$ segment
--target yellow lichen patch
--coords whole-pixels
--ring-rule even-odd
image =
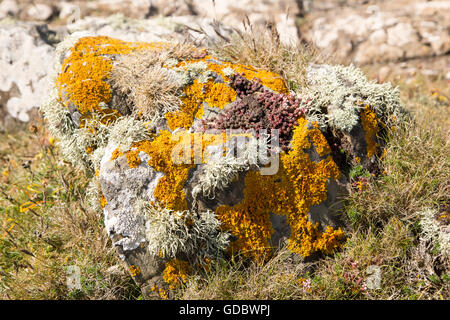
[[[365,105],[364,109],[361,113],[361,123],[363,128],[365,132],[365,138],[367,146],[367,155],[369,159],[376,154],[379,145],[376,141],[376,137],[378,132],[378,123],[376,115],[373,109],[369,105]]]
[[[100,197],[100,205],[102,209],[106,206],[107,202],[106,198],[102,195]]]
[[[111,159],[110,159],[111,161],[114,160],[123,155],[123,152],[120,152],[120,147],[118,146],[112,153]]]
[[[138,154],[142,151],[147,154],[150,158],[147,163],[156,171],[164,172],[164,176],[160,179],[154,191],[154,195],[157,200],[168,208],[181,211],[187,209],[187,205],[183,188],[188,176],[189,171],[194,165],[192,161],[185,161],[189,163],[173,163],[177,159],[172,159],[172,152],[176,144],[181,143],[177,139],[173,139],[172,134],[166,130],[160,133],[154,140],[148,140],[134,143],[129,151],[125,153],[130,168],[134,168],[140,165],[141,161]]]
[[[261,83],[263,85],[276,92],[281,93],[287,94],[288,92],[287,88],[284,81],[281,76],[278,75],[269,71],[263,70],[249,70],[244,72],[244,77],[250,80],[258,79]],[[239,67],[238,70],[239,72]]]
[[[173,290],[178,288],[184,283],[186,283],[188,274],[190,269],[189,262],[177,259],[172,259],[165,264],[165,268],[163,272],[163,280],[169,284],[169,289]]]
[[[132,144],[129,151],[121,152],[118,146],[112,153],[111,161],[123,155],[126,156],[129,168],[137,168],[142,162],[139,155],[142,151],[149,156],[148,164],[156,171],[163,172],[164,176],[160,178],[154,192],[155,199],[162,205],[169,209],[180,211],[186,210],[188,208],[183,188],[188,177],[188,173],[195,165],[195,157],[201,157],[197,163],[205,162],[202,156],[208,156],[204,149],[210,145],[223,143],[225,135],[224,132],[218,135],[210,134],[191,133],[184,131],[172,135],[169,131],[165,130],[152,140],[145,140]],[[196,135],[202,138],[197,141]]]
[[[229,69],[233,69],[235,73],[243,74],[243,76],[249,80],[256,80],[260,81],[262,85],[274,91],[279,93],[283,93],[287,94],[288,90],[286,85],[282,77],[275,73],[265,70],[261,69],[257,69],[251,66],[236,64],[231,63],[226,61],[220,61],[214,62],[215,58],[209,55],[201,59],[185,61],[182,62],[177,65],[178,67],[187,65],[191,63],[200,62],[205,62],[207,65],[207,69],[216,73],[222,77],[225,81],[229,81],[229,77],[222,71],[226,68]]]
[[[159,288],[157,285],[153,285],[151,289],[152,292],[156,291],[162,299],[167,300],[169,298],[168,294],[163,288]]]
[[[258,172],[250,171],[245,178],[244,199],[236,205],[231,207],[227,205],[219,206],[216,210],[216,214],[218,218],[222,223],[222,228],[230,231],[237,237],[236,241],[231,242],[230,246],[230,250],[234,252],[241,252],[247,256],[256,257],[267,256],[270,252],[270,248],[268,240],[273,232],[272,225],[270,221],[269,213],[266,206],[273,200],[273,187],[275,183],[267,181],[275,177],[264,178]]]
[[[62,70],[57,79],[57,86],[59,90],[60,97],[67,108],[72,102],[82,115],[95,111],[102,113],[100,103],[108,103],[111,98],[111,89],[109,83],[106,81],[113,66],[113,60],[114,55],[123,54],[127,54],[133,51],[142,49],[155,47],[157,44],[139,42],[127,42],[103,36],[85,37],[78,40],[71,50],[69,57],[66,58],[62,66]]]
[[[131,265],[129,268],[129,270],[130,274],[134,277],[138,276],[141,272],[139,266]]]
[[[300,118],[294,130],[292,141],[292,150],[288,153],[281,154],[280,169],[276,175],[266,176],[254,171],[248,172],[245,178],[244,200],[232,207],[226,205],[220,206],[216,209],[216,213],[224,229],[231,231],[238,239],[230,245],[233,250],[243,251],[249,257],[259,257],[270,252],[268,240],[273,232],[270,220],[269,213],[286,216],[289,225],[291,229],[291,236],[289,240],[289,248],[294,252],[307,256],[317,251],[330,252],[342,237],[342,231],[328,227],[324,233],[320,232],[318,223],[314,224],[308,220],[309,207],[322,203],[327,197],[328,180],[340,178],[340,171],[330,156],[317,163],[311,160],[306,150],[311,147],[310,141],[324,141],[314,137],[316,128],[308,129],[307,122],[304,118]],[[323,152],[327,151],[325,147],[319,148]]]
[[[174,130],[179,127],[188,129],[193,123],[195,117],[201,119],[203,116],[203,102],[207,102],[210,107],[216,107],[221,109],[226,105],[236,99],[236,92],[224,83],[216,83],[212,80],[210,80],[206,83],[199,83],[197,79],[192,84],[183,89],[184,97],[181,98],[182,104],[181,108],[178,111],[166,114],[166,118],[170,129]]]
[[[318,154],[322,157],[327,155],[331,153],[331,149],[325,137],[322,133],[318,127],[317,122],[314,126],[314,128],[308,131],[311,143],[313,144]]]

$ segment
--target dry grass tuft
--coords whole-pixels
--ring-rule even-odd
[[[126,100],[128,105],[133,113],[145,119],[152,119],[156,116],[177,110],[182,102],[178,97],[182,84],[178,76],[173,71],[162,67],[169,57],[169,52],[156,50],[146,50],[119,57],[117,64],[113,69],[111,73],[111,80],[113,89]]]
[[[411,114],[413,118],[391,132],[387,143],[385,156],[382,160],[384,175],[379,179],[373,179],[366,189],[361,192],[352,194],[348,200],[347,211],[351,220],[359,225],[376,225],[395,217],[414,223],[419,219],[418,212],[428,207],[435,208],[445,205],[450,197],[450,164],[448,156],[450,154],[448,104],[437,104],[432,95],[432,89],[441,83],[431,83],[427,80],[419,77],[412,82],[407,84],[400,82],[403,101],[406,108]]]
[[[329,58],[319,54],[317,50],[312,47],[302,43],[297,45],[282,43],[275,27],[263,28],[251,25],[247,23],[243,32],[235,28],[233,34],[230,38],[224,37],[214,43],[212,51],[220,58],[231,62],[268,70],[281,75],[287,82],[289,89],[294,90],[306,85],[306,69],[309,63],[313,62],[318,63],[328,61]]]

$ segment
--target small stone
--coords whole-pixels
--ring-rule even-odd
[[[379,29],[372,33],[369,37],[369,41],[373,44],[378,44],[385,43],[387,38],[387,35],[384,29]]]
[[[30,18],[35,20],[44,21],[48,20],[53,14],[53,9],[52,7],[45,4],[39,3],[37,4],[31,5],[28,7],[27,14]]]
[[[8,16],[17,16],[20,10],[15,0],[5,0],[0,3],[0,19],[2,19]]]
[[[416,31],[410,23],[398,23],[397,25],[387,30],[388,39],[387,42],[389,45],[394,46],[401,47],[411,42],[418,42],[418,37]]]
[[[380,83],[385,82],[391,72],[391,70],[388,66],[384,66],[382,67],[381,67],[378,73],[378,80]]]
[[[120,265],[115,265],[110,267],[106,270],[106,274],[113,275],[119,275],[123,274],[123,270],[122,272],[121,267]]]
[[[77,5],[70,3],[62,2],[59,6],[59,18],[64,20],[67,19],[76,20],[80,19],[80,7]]]

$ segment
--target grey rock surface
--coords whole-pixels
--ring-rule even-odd
[[[27,121],[30,119],[28,113],[32,108],[38,107],[42,103],[46,96],[47,83],[45,78],[48,72],[54,56],[54,51],[53,47],[44,41],[39,32],[36,24],[12,23],[0,23],[0,91],[2,98],[0,105],[13,117],[21,121]]]
[[[366,1],[370,4],[358,3],[351,6],[335,6],[332,10],[326,7],[320,7],[320,4],[331,3],[326,1],[318,1],[314,3],[307,21],[301,29],[305,39],[315,44],[319,48],[331,53],[338,61],[347,63],[352,61],[359,65],[390,61],[396,61],[414,58],[440,56],[448,53],[450,49],[449,23],[450,19],[450,1],[412,1],[381,1],[381,3]]]
[[[114,245],[122,247],[123,251],[127,251],[135,249],[145,240],[145,221],[143,217],[135,213],[134,207],[137,200],[150,201],[154,201],[153,192],[159,180],[164,174],[161,172],[156,172],[147,164],[148,156],[142,152],[139,156],[143,162],[136,168],[129,168],[126,157],[122,156],[110,162],[112,155],[112,151],[116,149],[117,145],[112,145],[107,148],[102,159],[99,176],[102,192],[107,202],[104,210],[106,230],[111,237],[119,235],[121,239],[114,241]]]
[[[177,0],[168,2],[163,0],[152,0],[152,7],[155,14],[159,14],[165,16],[195,16],[199,18],[208,18],[217,20],[227,25],[243,30],[246,22],[248,22],[255,26],[265,27],[273,24],[280,35],[280,39],[282,42],[295,44],[299,43],[296,22],[296,18],[299,12],[297,2],[293,0],[268,0],[264,1],[252,0],[235,1],[221,0],[193,0],[189,1],[181,0]]]

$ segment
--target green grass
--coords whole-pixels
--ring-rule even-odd
[[[60,160],[57,148],[50,144],[42,123],[37,126],[37,133],[23,130],[13,134],[3,133],[0,138],[0,166],[1,170],[0,205],[0,223],[2,228],[0,234],[0,298],[5,299],[134,299],[140,295],[139,290],[115,253],[103,227],[102,214],[91,210],[86,202],[85,195],[88,180],[83,174],[76,171],[68,164]],[[75,266],[79,268],[81,289],[72,291],[66,286],[68,266]]]

